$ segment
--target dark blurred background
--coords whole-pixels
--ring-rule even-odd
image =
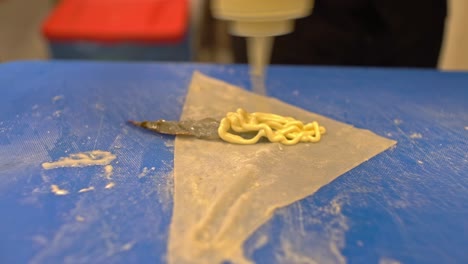
[[[53,8],[61,0],[0,0],[0,61],[6,61],[36,59],[47,59],[51,57],[46,40],[41,31],[41,26]],[[192,48],[192,61],[226,63],[234,63],[233,44],[232,39],[227,33],[226,23],[211,18],[207,0],[190,0],[190,44]],[[468,70],[468,23],[468,0],[448,0],[448,15],[445,26],[445,30],[438,64],[438,68],[450,70]]]

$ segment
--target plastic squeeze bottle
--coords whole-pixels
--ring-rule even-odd
[[[311,13],[313,4],[313,0],[212,0],[211,5],[213,14],[216,18],[230,21],[229,30],[231,34],[244,37],[247,37],[247,52],[249,65],[252,78],[252,84],[254,92],[261,94],[265,94],[264,78],[266,66],[269,64],[272,49],[274,36],[286,34],[292,32],[294,28],[294,19],[305,17]]]

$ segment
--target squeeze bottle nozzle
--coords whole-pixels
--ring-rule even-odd
[[[212,0],[211,8],[215,17],[221,19],[230,21],[229,30],[231,34],[239,36],[247,37],[247,52],[250,71],[253,77],[263,78],[266,67],[269,63],[272,49],[274,36],[287,34],[293,31],[295,19],[309,15],[312,9],[313,0]]]

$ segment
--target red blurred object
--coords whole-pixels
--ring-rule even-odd
[[[181,41],[187,32],[188,25],[188,0],[62,0],[43,24],[43,34],[51,41],[72,41],[115,42],[138,42],[161,43],[175,43]]]

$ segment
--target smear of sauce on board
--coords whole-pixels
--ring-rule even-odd
[[[47,170],[66,167],[70,167],[74,168],[78,167],[97,166],[104,166],[104,177],[109,181],[104,188],[106,189],[110,189],[114,187],[115,183],[110,181],[112,178],[113,170],[113,166],[109,164],[117,157],[109,151],[96,150],[92,150],[94,151],[83,152],[71,154],[67,157],[63,157],[56,161],[52,162],[48,162],[42,163],[42,167]],[[51,185],[52,192],[58,195],[64,195],[69,193],[65,190],[60,190],[57,185]],[[79,189],[77,193],[83,193],[95,190],[94,185],[89,187]]]
[[[90,191],[94,190],[96,189],[92,186],[89,187],[80,189],[78,192],[79,193],[89,192]]]
[[[116,157],[115,155],[110,152],[106,151],[98,150],[93,150],[93,151],[71,154],[67,157],[63,157],[56,161],[52,162],[45,162],[41,165],[45,169],[52,169],[64,167],[82,167],[100,165],[102,166],[110,164]],[[110,173],[112,173],[112,169],[110,169]]]
[[[113,166],[111,165],[107,165],[104,167],[105,177],[107,180],[111,180],[111,179],[113,172]]]
[[[51,192],[58,196],[61,196],[69,194],[69,191],[64,189],[62,189],[57,185],[53,184],[52,186],[51,184]]]
[[[115,185],[115,183],[113,182],[109,182],[105,187],[105,189],[110,189],[114,187]]]

